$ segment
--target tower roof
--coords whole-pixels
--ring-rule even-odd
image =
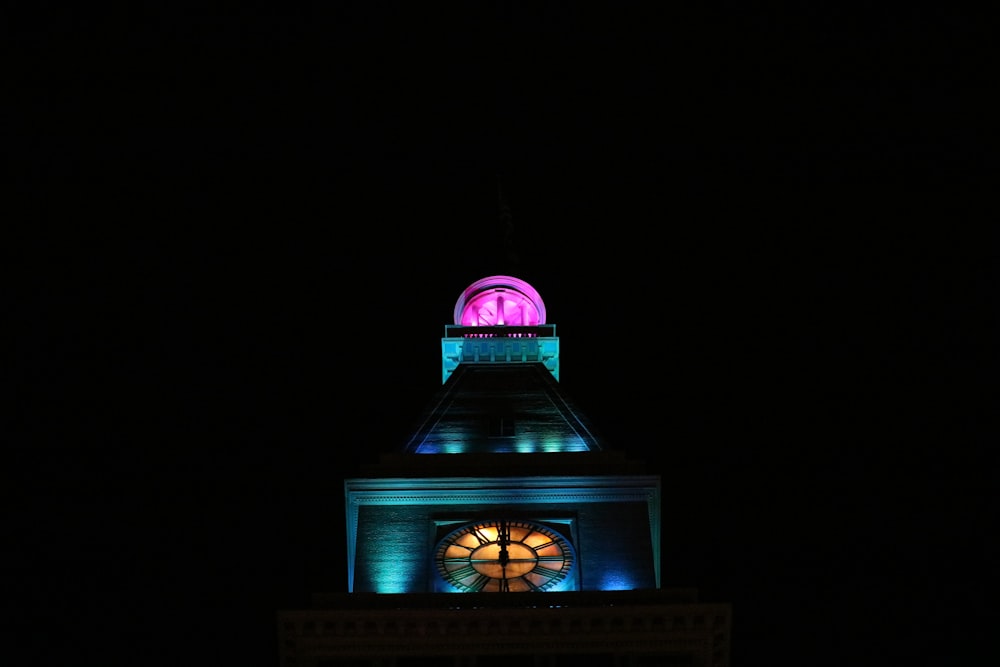
[[[404,448],[404,452],[416,454],[513,454],[587,452],[601,451],[604,446],[589,420],[562,388],[542,362],[500,362],[492,363],[460,364],[422,412],[412,436]]]

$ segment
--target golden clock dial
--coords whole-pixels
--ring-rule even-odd
[[[551,589],[564,580],[575,562],[572,545],[554,529],[534,521],[501,519],[469,523],[451,532],[438,543],[435,559],[438,571],[444,580],[460,591],[469,592],[516,592],[543,591]]]

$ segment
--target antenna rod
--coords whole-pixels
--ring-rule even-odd
[[[519,260],[516,248],[514,229],[511,212],[505,197],[501,181],[500,175],[497,173],[498,210],[499,216],[499,220],[504,229],[504,249],[505,255],[504,259],[509,262],[512,268],[518,266]]]

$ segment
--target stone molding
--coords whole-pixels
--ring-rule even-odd
[[[691,654],[692,664],[719,667],[728,665],[730,630],[730,606],[726,604],[698,603],[577,608],[522,607],[514,609],[478,608],[427,609],[329,609],[279,611],[279,638],[283,657],[304,659],[306,665],[317,659],[356,656],[519,654],[611,653],[620,654]],[[284,660],[284,667],[297,663]]]

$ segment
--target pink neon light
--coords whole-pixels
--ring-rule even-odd
[[[464,290],[456,303],[454,311],[454,324],[462,326],[531,326],[545,324],[545,307],[540,295],[531,285],[520,279],[509,276],[495,275],[477,281]]]
[[[517,338],[536,338],[538,334],[532,333],[526,333],[502,334],[498,335],[494,333],[467,333],[462,336],[465,338],[494,338],[498,337]]]

